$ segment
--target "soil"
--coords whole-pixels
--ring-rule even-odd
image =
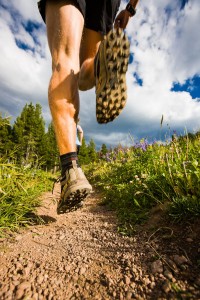
[[[114,299],[200,299],[200,222],[190,223],[182,225],[174,225],[166,221],[161,207],[153,208],[149,221],[142,225],[138,225],[131,236],[122,235],[118,229],[119,224],[114,212],[102,203],[100,193],[94,193],[85,201],[83,207],[75,211],[62,215],[56,215],[56,202],[59,198],[59,186],[57,185],[54,194],[46,193],[43,197],[43,206],[37,211],[43,224],[30,226],[8,236],[0,239],[0,300],[18,299],[35,300],[49,299],[58,300],[78,299],[82,300],[91,299],[105,300]]]

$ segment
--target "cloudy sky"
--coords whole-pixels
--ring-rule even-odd
[[[127,104],[120,116],[114,121],[106,125],[97,125],[95,113],[95,89],[80,93],[81,103],[80,118],[87,142],[92,138],[98,146],[104,143],[113,146],[119,144],[128,145],[145,137],[150,141],[167,137],[175,130],[178,134],[182,134],[186,131],[193,132],[200,130],[200,48],[199,28],[200,10],[199,0],[150,0],[146,1],[140,0],[135,17],[131,19],[126,30],[131,42],[131,57],[127,75],[128,91],[128,97]],[[46,36],[46,28],[37,10],[37,0],[0,0],[0,110],[4,116],[12,116],[12,123],[20,113],[26,103],[38,103],[42,105],[44,119],[47,125],[51,120],[47,98],[47,91],[49,79],[51,75],[51,61]],[[160,125],[162,114],[164,118],[162,129]],[[121,7],[125,7],[125,2],[122,1]]]

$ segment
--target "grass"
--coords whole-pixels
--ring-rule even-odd
[[[103,191],[104,201],[110,205],[117,212],[121,225],[121,231],[127,234],[127,230],[134,228],[134,225],[142,222],[148,218],[151,208],[158,204],[167,203],[168,208],[167,211],[168,217],[175,222],[181,222],[185,220],[191,220],[200,216],[200,135],[196,135],[194,139],[189,139],[188,136],[174,140],[170,143],[165,145],[156,143],[150,146],[145,139],[138,144],[130,148],[124,148],[120,147],[107,153],[99,162],[92,163],[85,167],[84,170],[92,184]],[[30,213],[34,213],[40,204],[39,196],[43,192],[49,190],[52,185],[51,174],[35,169],[23,168],[13,164],[6,163],[4,158],[0,158],[0,230],[3,232],[8,229],[15,230],[21,226],[25,226],[31,223]]]
[[[5,163],[5,162],[2,158],[0,161],[0,235],[7,230],[16,230],[21,226],[25,226],[31,223],[30,213],[34,213],[37,207],[41,205],[41,201],[39,197],[43,192],[49,190],[51,185],[52,185],[50,175],[40,170],[27,169],[18,167],[14,164]]]
[[[120,220],[123,226],[132,226],[143,221],[148,217],[150,209],[160,203],[169,202],[167,213],[169,217],[174,221],[180,222],[186,220],[194,219],[200,215],[200,137],[198,134],[194,139],[190,140],[187,136],[177,139],[166,145],[158,144],[149,145],[144,139],[141,144],[127,149],[119,148],[107,154],[104,160],[89,166],[87,172],[91,182],[103,191],[105,201],[113,208],[117,211]]]

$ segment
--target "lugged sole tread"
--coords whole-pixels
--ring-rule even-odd
[[[110,31],[105,40],[101,43],[99,51],[99,55],[100,73],[97,81],[96,90],[96,115],[98,123],[107,123],[114,120],[121,112],[125,105],[127,96],[126,93],[126,73],[128,68],[129,50],[130,45],[128,39],[125,34],[121,29],[114,30]]]
[[[66,197],[64,196],[60,201],[58,204],[57,211],[58,214],[62,214],[67,212],[75,210],[82,206],[81,204],[83,200],[85,200],[88,195],[90,194],[91,190],[88,188],[84,188],[82,189],[78,189],[75,191],[71,193]]]

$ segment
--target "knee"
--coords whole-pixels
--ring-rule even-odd
[[[68,45],[58,45],[60,46],[56,46],[51,52],[52,58],[52,72],[55,73],[71,72],[69,71],[72,70],[76,73],[79,72],[80,65],[79,60],[79,51],[76,49],[74,49]]]
[[[52,57],[52,76],[56,76],[60,77],[60,75],[62,80],[62,76],[74,75],[72,76],[74,76],[79,74],[80,68],[79,62],[79,58],[77,57],[70,56],[65,53],[55,57]]]
[[[65,55],[62,55],[52,59],[52,74],[49,85],[49,101],[50,103],[60,99],[70,99],[70,101],[74,101],[72,100],[77,97],[78,89],[79,63]]]

